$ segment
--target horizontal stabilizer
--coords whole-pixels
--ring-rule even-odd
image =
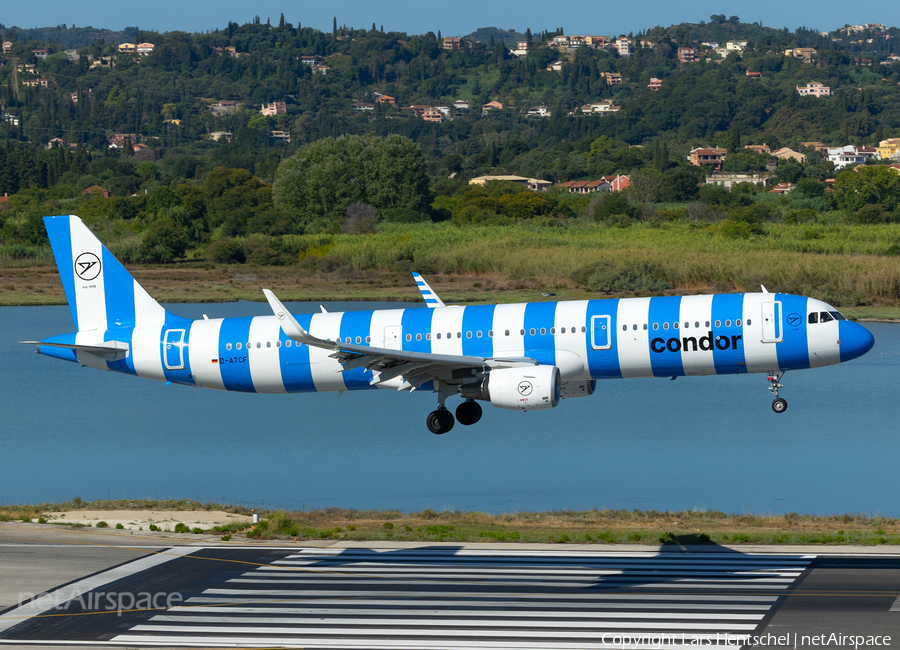
[[[96,356],[107,361],[113,361],[123,359],[127,357],[130,346],[126,343],[118,341],[110,341],[88,345],[83,344],[43,341],[21,341],[22,344],[33,344],[39,347],[42,346],[58,348],[70,349],[76,352],[82,352]]]

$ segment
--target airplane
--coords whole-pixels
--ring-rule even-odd
[[[425,418],[428,430],[439,435],[451,430],[455,422],[472,426],[482,418],[481,401],[500,408],[523,411],[555,408],[562,399],[591,396],[599,379],[766,373],[773,411],[783,414],[788,404],[779,394],[785,372],[838,364],[864,355],[874,346],[874,337],[865,327],[847,320],[837,309],[817,299],[765,291],[755,293],[649,297],[467,306],[445,305],[419,274],[413,274],[429,308],[291,314],[271,291],[263,289],[273,315],[192,320],[172,314],[156,302],[76,215],[45,217],[44,222],[77,331],[33,342],[38,353],[89,367],[184,385],[231,391],[267,393],[339,392],[367,389],[424,390],[437,394],[438,407]],[[452,416],[445,402],[458,394],[463,399]]]

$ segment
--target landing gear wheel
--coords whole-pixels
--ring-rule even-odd
[[[788,404],[786,400],[782,398],[776,398],[772,404],[772,408],[774,412],[779,413],[783,413],[787,408]]]
[[[440,435],[449,431],[454,427],[454,417],[446,408],[442,407],[428,414],[426,420],[426,424],[429,430],[436,435]]]
[[[481,419],[483,411],[481,406],[476,402],[472,400],[465,400],[456,408],[456,420],[462,425],[470,426],[476,423]]]

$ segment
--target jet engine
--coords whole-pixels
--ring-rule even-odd
[[[525,367],[492,369],[481,383],[464,385],[460,389],[461,395],[467,399],[489,400],[493,406],[501,408],[526,411],[548,409],[557,406],[559,402],[562,383],[560,379],[560,370],[555,366],[540,365]]]

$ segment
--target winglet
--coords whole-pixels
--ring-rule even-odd
[[[417,285],[425,300],[426,304],[429,308],[444,307],[446,306],[443,302],[432,289],[419,273],[413,271],[412,275],[415,280]]]
[[[763,294],[768,294],[769,292],[764,285],[760,284],[761,288]]]
[[[274,294],[274,293],[267,289],[262,289],[270,306],[286,336],[297,343],[311,345],[315,347],[334,348],[334,344],[314,337],[307,332],[296,320],[287,309]]]

